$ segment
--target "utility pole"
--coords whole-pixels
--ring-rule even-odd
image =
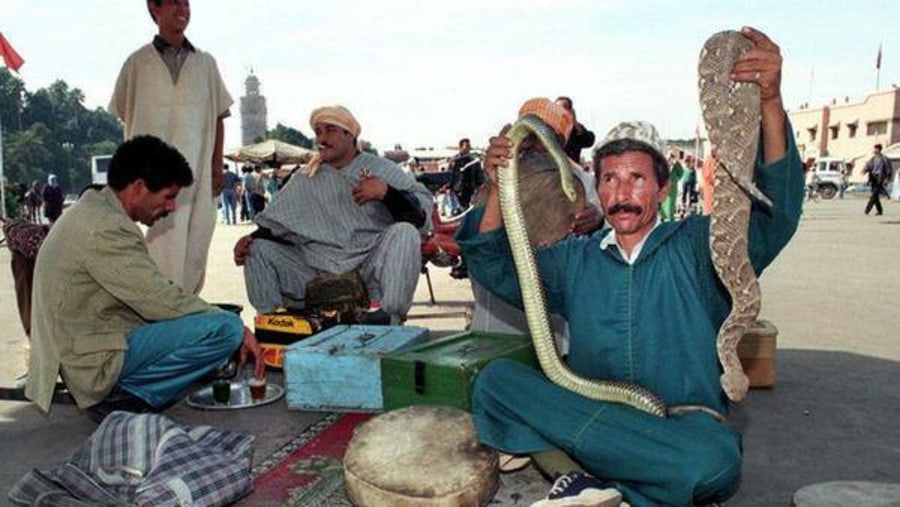
[[[71,162],[71,154],[74,147],[73,143],[67,141],[60,144],[66,154],[66,178],[60,181],[69,181],[72,173]]]
[[[880,85],[880,75],[882,59],[882,45],[880,42],[876,62],[876,84],[875,91],[878,92]]]

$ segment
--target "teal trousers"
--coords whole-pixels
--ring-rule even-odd
[[[151,323],[135,328],[127,337],[128,347],[117,384],[121,388],[145,401],[153,407],[160,408],[175,400],[191,385],[226,362],[242,343],[244,326],[239,316],[233,313],[222,311],[186,315],[179,318]]]
[[[491,363],[477,377],[473,400],[473,414],[480,440],[487,445],[509,453],[524,454],[557,448],[568,454],[594,476],[614,483],[632,507],[665,506],[690,506],[723,501],[735,493],[739,483],[742,459],[739,433],[715,421],[711,416],[697,412],[666,418],[660,418],[623,405],[592,400],[555,385],[539,371],[517,362],[500,359]]]

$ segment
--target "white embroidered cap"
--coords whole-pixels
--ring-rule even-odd
[[[665,153],[666,147],[657,130],[652,124],[642,121],[631,121],[629,122],[621,122],[610,131],[603,140],[593,151],[594,157],[604,147],[610,143],[621,140],[630,140],[639,142],[646,145],[658,154],[660,158],[664,161],[666,160]]]

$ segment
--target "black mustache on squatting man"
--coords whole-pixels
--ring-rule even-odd
[[[630,212],[640,214],[643,212],[643,208],[641,206],[629,203],[619,203],[610,207],[608,211],[608,215],[613,215],[622,212]]]

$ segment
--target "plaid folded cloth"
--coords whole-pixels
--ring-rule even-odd
[[[250,474],[253,436],[202,426],[193,427],[181,425],[162,415],[115,412],[107,417],[93,435],[66,462],[46,472],[32,470],[16,483],[8,495],[14,505],[33,506],[93,507],[100,506],[220,506],[229,504],[249,493],[252,487]]]

